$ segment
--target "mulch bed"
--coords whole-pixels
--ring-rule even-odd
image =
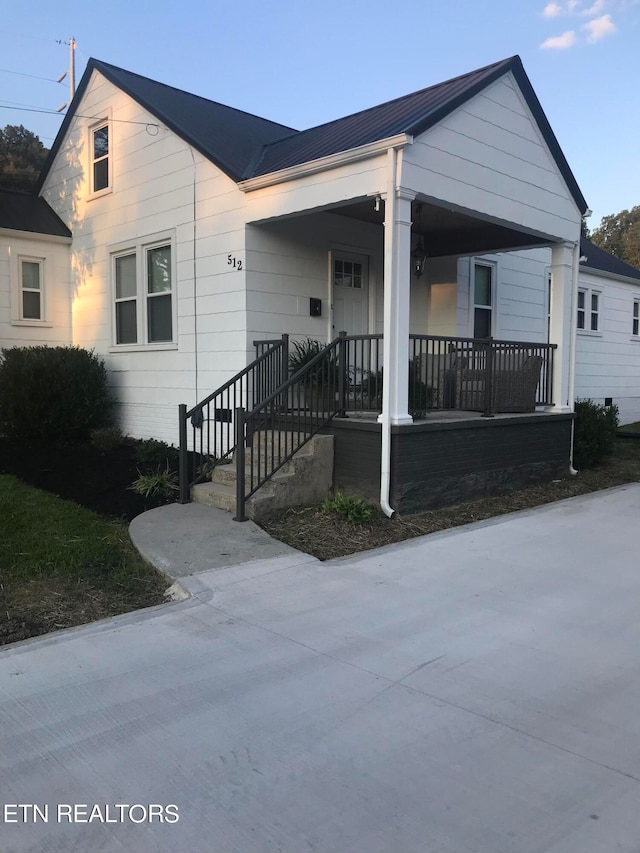
[[[0,439],[0,473],[12,474],[31,485],[57,495],[62,498],[74,501],[106,517],[129,521],[152,506],[145,499],[128,488],[139,475],[133,447],[126,445],[107,451],[99,451],[88,443],[68,444],[28,443],[4,439]]]

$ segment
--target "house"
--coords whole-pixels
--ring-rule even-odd
[[[190,409],[191,446],[211,453],[209,431],[231,430],[237,405],[255,406],[241,386],[236,403],[198,405],[283,335],[331,342],[344,330],[348,339],[349,407],[361,408],[372,375],[385,375],[375,401],[380,418],[332,418],[319,429],[335,434],[335,485],[381,499],[383,507],[407,510],[566,470],[570,465],[575,362],[574,308],[578,294],[580,220],[588,207],[517,56],[400,98],[302,132],[198,97],[97,60],[90,60],[41,176],[32,213],[35,222],[47,203],[53,213],[39,228],[0,221],[0,269],[10,281],[12,318],[2,328],[2,343],[67,341],[95,350],[107,363],[123,429],[133,435],[177,441],[179,403]],[[508,389],[528,371],[535,379],[526,406],[494,416],[498,383]],[[419,374],[426,409],[465,410],[466,418],[413,418],[410,380]],[[33,307],[35,290],[41,293],[39,313]],[[477,344],[491,336],[503,344]]]

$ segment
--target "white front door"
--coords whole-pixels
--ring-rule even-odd
[[[362,335],[368,333],[368,293],[369,289],[368,274],[368,256],[351,253],[333,252],[332,257],[333,338],[343,331],[350,335]]]

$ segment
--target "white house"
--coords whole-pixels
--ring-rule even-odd
[[[449,495],[453,481],[465,480],[464,495],[519,473],[537,475],[569,467],[581,220],[587,206],[517,56],[344,118],[300,132],[184,92],[96,60],[90,61],[53,147],[38,186],[39,204],[49,203],[56,223],[24,229],[6,217],[0,223],[0,322],[2,344],[67,341],[93,349],[105,359],[119,403],[120,422],[127,433],[177,441],[177,405],[195,406],[255,358],[254,342],[286,334],[331,342],[340,331],[377,341],[385,373],[380,420],[363,426],[358,438],[353,421],[336,426],[336,484],[358,489],[357,471],[347,475],[354,443],[373,448],[363,467],[401,507],[419,506],[428,492]],[[478,345],[451,340],[487,338],[538,346],[517,356],[538,359],[530,415],[451,421],[438,433],[449,449],[424,451],[422,468],[416,461],[436,427],[412,417],[409,384],[410,360],[418,361],[432,386],[445,354],[466,345],[471,353],[457,363],[468,370],[479,366]],[[470,463],[464,471],[450,464],[434,487],[434,460],[459,459],[462,443]],[[430,387],[432,406],[446,405],[442,387]],[[489,387],[468,379],[469,394],[492,393]],[[498,438],[505,451],[488,463]],[[33,306],[35,289],[41,294],[38,312]],[[458,376],[457,406],[464,379]]]

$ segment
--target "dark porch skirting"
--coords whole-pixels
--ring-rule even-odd
[[[437,420],[392,428],[391,477],[391,504],[398,512],[406,514],[490,495],[505,494],[527,485],[568,474],[572,415],[537,413],[532,415],[500,416],[489,419],[474,416],[461,420]],[[358,419],[333,420],[326,431],[334,435],[334,490],[363,497],[375,502],[379,501],[381,428],[379,424]]]

